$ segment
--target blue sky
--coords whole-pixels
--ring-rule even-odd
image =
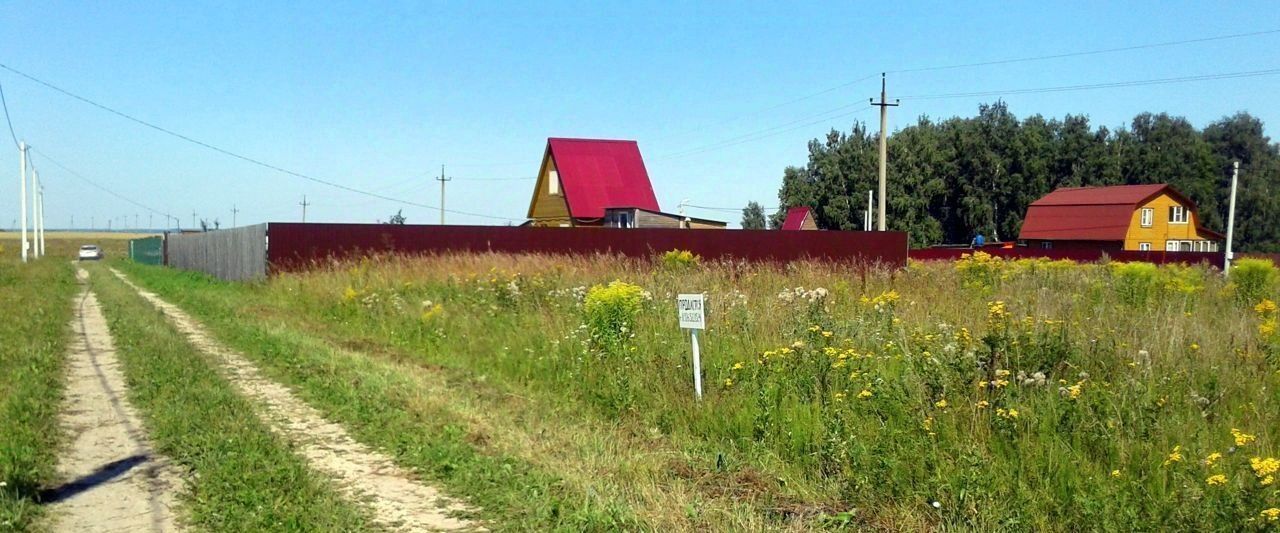
[[[103,104],[219,147],[315,177],[423,204],[439,205],[439,165],[448,165],[448,208],[524,220],[533,181],[516,179],[535,175],[547,136],[637,139],[662,208],[674,211],[678,203],[739,208],[751,199],[774,206],[782,169],[805,162],[807,141],[835,128],[847,131],[854,120],[879,120],[859,105],[878,92],[878,78],[845,84],[884,71],[1072,52],[1280,29],[1280,12],[1272,2],[1193,3],[1189,2],[1005,3],[667,3],[323,3],[47,2],[8,4],[0,21],[0,62]],[[299,220],[304,193],[310,202],[308,221],[373,222],[402,208],[410,223],[438,222],[439,212],[349,193],[249,164],[140,126],[1,70],[14,128],[38,150],[35,161],[45,182],[48,226],[57,228],[126,217],[147,225],[149,212],[101,192],[42,159],[41,152],[120,194],[191,223],[191,213],[228,224],[237,205],[239,223]],[[1280,68],[1280,32],[1254,37],[1062,59],[890,75],[890,96],[989,91],[1138,80]],[[1096,124],[1122,127],[1139,111],[1170,112],[1200,125],[1243,109],[1263,119],[1273,137],[1280,122],[1280,75],[1242,79],[1003,97],[1017,116],[1085,114]],[[905,101],[889,115],[892,130],[920,117],[971,116],[987,97]],[[0,146],[0,171],[0,226],[10,228],[17,217],[17,151]],[[449,223],[503,223],[496,220],[449,213]],[[690,210],[690,214],[738,222],[739,214]]]

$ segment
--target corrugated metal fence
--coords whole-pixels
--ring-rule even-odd
[[[132,239],[129,242],[129,256],[132,261],[143,264],[154,265],[160,265],[164,263],[164,238],[160,236],[153,236],[144,238]]]
[[[267,223],[250,226],[202,233],[168,234],[167,265],[177,268],[203,272],[225,280],[251,280],[265,277],[267,272]]]

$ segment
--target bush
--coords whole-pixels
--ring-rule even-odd
[[[1268,259],[1245,258],[1234,262],[1230,272],[1230,280],[1235,289],[1235,295],[1240,302],[1251,305],[1256,303],[1268,296],[1277,277],[1276,266]]]
[[[1155,264],[1144,262],[1131,262],[1127,263],[1112,263],[1113,289],[1124,303],[1136,306],[1144,305],[1155,292],[1161,283],[1159,270]]]
[[[987,290],[991,289],[998,283],[1000,274],[1004,267],[1004,260],[999,257],[993,256],[984,252],[977,252],[972,254],[963,254],[960,260],[956,262],[955,267],[961,278],[962,285],[967,288]]]
[[[591,287],[585,297],[584,304],[585,321],[591,335],[591,341],[599,348],[612,352],[621,350],[633,335],[636,318],[642,307],[646,293],[640,286],[620,281],[613,281],[606,286],[598,285]]]
[[[664,266],[670,269],[681,269],[699,266],[701,257],[687,250],[682,250],[674,249],[665,253],[662,257],[662,262]]]

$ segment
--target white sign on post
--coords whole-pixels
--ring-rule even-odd
[[[702,396],[702,389],[698,335],[698,331],[705,329],[704,294],[678,294],[677,301],[680,328],[690,329],[692,340],[692,349],[694,378],[696,397],[700,400]]]

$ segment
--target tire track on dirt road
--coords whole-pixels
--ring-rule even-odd
[[[197,348],[215,357],[233,385],[247,397],[263,407],[258,413],[273,429],[298,446],[299,452],[311,467],[338,480],[341,490],[353,500],[365,503],[373,510],[376,524],[390,529],[412,531],[435,530],[480,530],[480,524],[450,516],[455,513],[470,510],[466,505],[446,496],[439,490],[416,481],[411,474],[395,464],[391,458],[354,440],[342,426],[324,418],[322,414],[298,398],[286,387],[264,376],[260,370],[243,355],[222,346],[196,321],[179,308],[134,284],[119,271],[111,269],[113,274],[164,313],[167,319]]]
[[[88,272],[78,268],[76,276],[82,286],[72,325],[76,338],[69,355],[67,396],[61,422],[71,439],[59,462],[58,473],[67,481],[58,487],[42,491],[41,500],[51,505],[51,528],[56,531],[171,531],[177,529],[174,510],[174,493],[181,484],[177,471],[166,458],[157,454],[149,442],[136,411],[125,396],[126,384],[107,323],[96,297],[90,286]]]

